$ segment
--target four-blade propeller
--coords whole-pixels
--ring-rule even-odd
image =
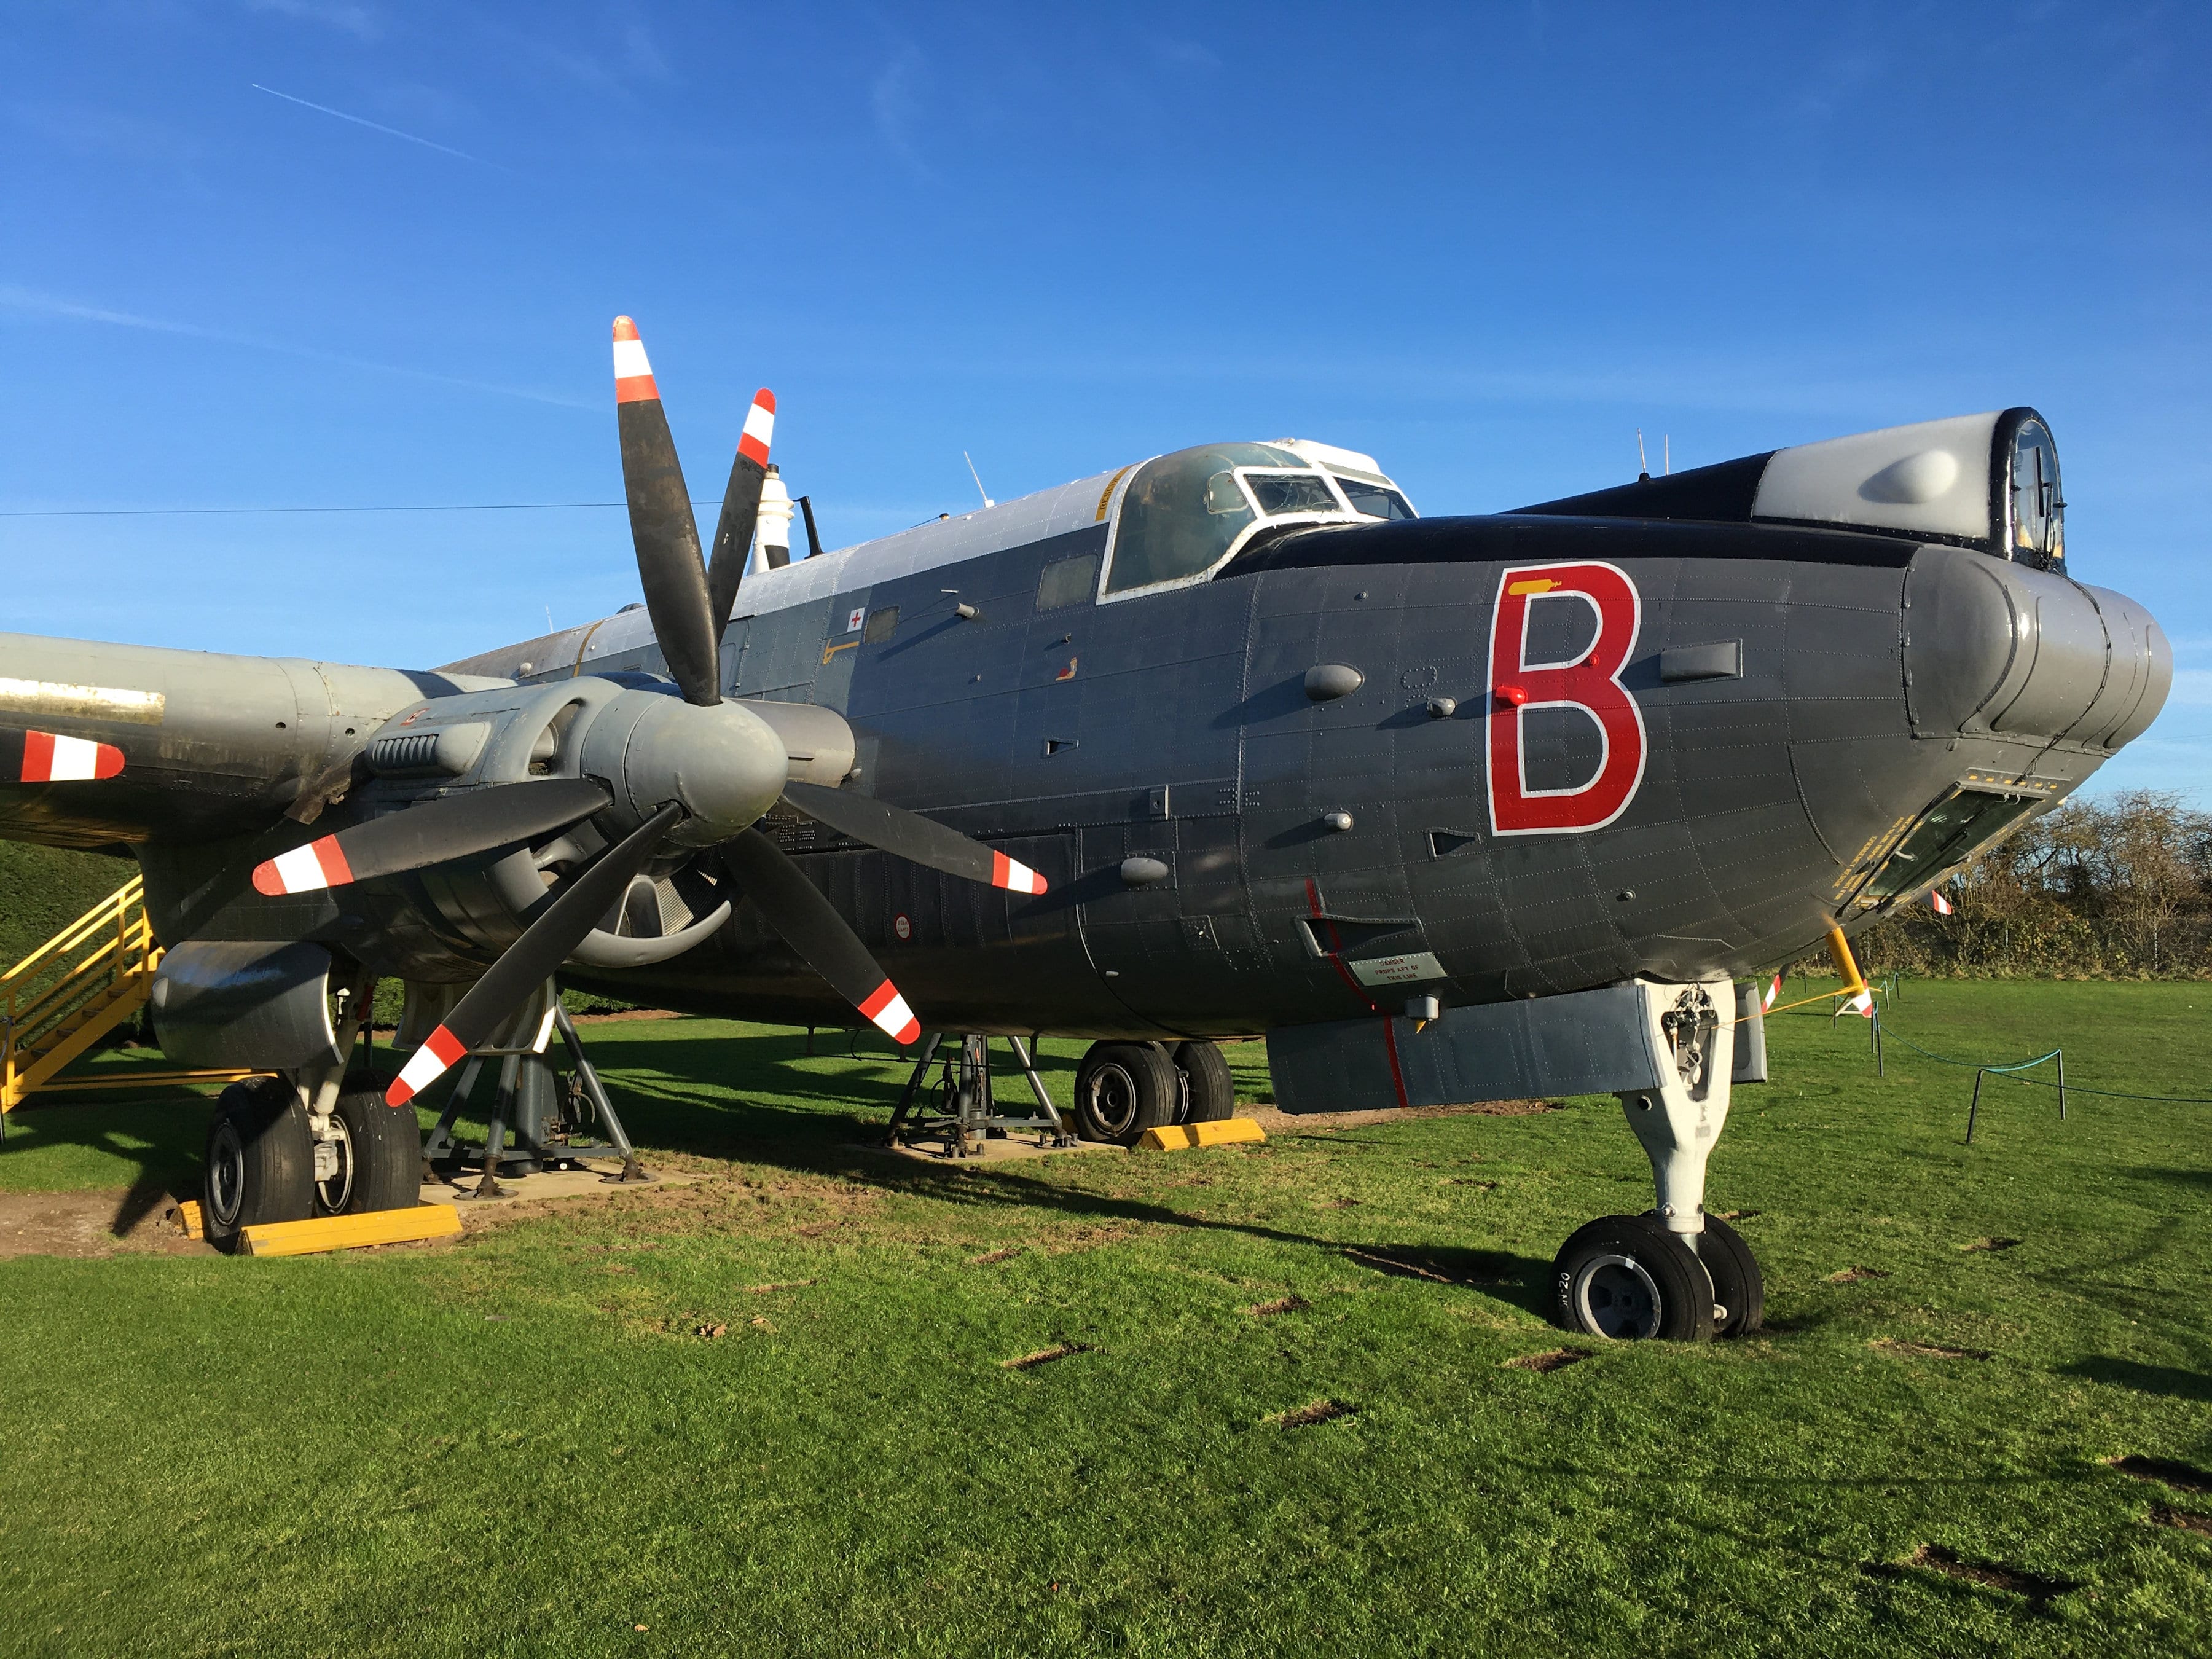
[[[766,834],[717,811],[681,830],[690,812],[684,799],[669,799],[564,883],[407,1063],[386,1097],[402,1106],[465,1054],[486,1042],[561,966],[667,845],[712,845],[720,861],[786,944],[865,1016],[902,1045],[920,1036],[920,1022],[850,925]],[[775,418],[774,394],[762,388],[750,409],[723,501],[710,564],[703,558],[685,484],[655,380],[634,321],[623,316],[614,322],[613,351],[621,453],[640,579],[657,642],[684,701],[700,708],[723,709],[719,653],[754,536]],[[592,778],[559,777],[439,796],[316,839],[258,865],[252,883],[264,895],[300,893],[419,870],[521,845],[571,828],[613,805],[611,791]],[[789,806],[846,836],[947,874],[1027,895],[1044,892],[1045,878],[1020,862],[913,811],[819,785],[786,781],[781,797]]]

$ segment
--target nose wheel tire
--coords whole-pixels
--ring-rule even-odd
[[[1616,1340],[1708,1341],[1715,1334],[1713,1279],[1689,1243],[1646,1217],[1612,1216],[1588,1223],[1568,1239],[1555,1259],[1552,1278],[1552,1317],[1565,1330]]]
[[[1707,1215],[1697,1252],[1712,1279],[1716,1303],[1726,1311],[1717,1318],[1715,1337],[1724,1340],[1751,1334],[1762,1328],[1764,1309],[1763,1274],[1757,1260],[1740,1234],[1726,1222]],[[1656,1218],[1646,1217],[1647,1223],[1657,1224]]]
[[[1158,1043],[1116,1042],[1095,1043],[1085,1054],[1077,1073],[1073,1115],[1078,1133],[1085,1139],[1132,1146],[1146,1129],[1174,1124],[1182,1103],[1182,1085],[1176,1068],[1165,1050]]]
[[[315,1182],[315,1214],[353,1213],[411,1207],[419,1201],[421,1180],[421,1130],[413,1109],[387,1106],[380,1091],[365,1090],[341,1094],[333,1111],[339,1166],[332,1176]]]
[[[313,1212],[314,1194],[313,1143],[307,1114],[290,1085],[270,1077],[235,1082],[222,1091],[209,1127],[202,1197],[204,1236],[220,1249],[235,1250],[243,1228],[264,1223],[306,1219]]]
[[[1222,1121],[1236,1115],[1235,1081],[1224,1053],[1217,1043],[1204,1039],[1182,1042],[1172,1051],[1171,1059],[1182,1080],[1187,1106],[1180,1121],[1189,1123]]]

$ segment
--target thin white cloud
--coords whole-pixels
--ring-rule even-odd
[[[875,76],[870,89],[871,108],[878,133],[890,151],[919,177],[933,181],[937,176],[922,158],[913,139],[912,128],[921,110],[911,88],[925,61],[912,43],[902,43],[890,62]]]
[[[325,349],[266,339],[228,331],[110,309],[14,286],[0,285],[0,311],[47,316],[202,340],[520,399],[554,406],[599,412],[602,405],[549,392],[453,376],[405,366],[374,362]]]
[[[2212,706],[2212,670],[2198,669],[2183,669],[2176,671],[2168,702],[2172,705],[2191,707]]]
[[[353,35],[364,41],[376,41],[385,32],[382,19],[374,8],[347,0],[244,0],[248,10],[308,21]]]
[[[249,83],[254,89],[307,108],[474,163],[503,171],[509,170],[495,163],[413,134],[295,96],[258,83]]]

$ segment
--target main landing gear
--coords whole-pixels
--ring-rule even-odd
[[[1078,1067],[1073,1116],[1078,1133],[1085,1139],[1133,1146],[1146,1129],[1184,1123],[1218,1121],[1235,1115],[1235,1082],[1219,1046],[1208,1040],[1192,1040],[1170,1046],[1150,1042],[1106,1042],[1092,1044]]]
[[[218,1098],[207,1138],[202,1198],[203,1233],[218,1249],[234,1251],[246,1226],[337,1214],[408,1207],[418,1202],[421,1166],[420,1137],[413,1111],[390,1109],[378,1089],[344,1090],[344,1079],[372,986],[366,981],[337,993],[332,1046],[325,1055],[279,1075],[255,1077],[228,1085]]]
[[[1578,1229],[1564,1244],[1553,1263],[1550,1301],[1553,1321],[1569,1331],[1613,1340],[1706,1340],[1747,1334],[1759,1328],[1764,1313],[1764,1281],[1757,1260],[1735,1228],[1703,1211],[1705,1164],[1728,1111],[1733,1054],[1733,998],[1728,981],[1702,985],[1644,988],[1644,1009],[1653,1052],[1674,1070],[1658,1087],[1620,1095],[1630,1124],[1651,1160],[1658,1204],[1649,1214],[1603,1217]]]

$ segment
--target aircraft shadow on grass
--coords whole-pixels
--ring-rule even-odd
[[[2088,1356],[2057,1368],[2057,1374],[2128,1389],[2137,1393],[2198,1401],[2212,1401],[2212,1375],[2186,1367],[2148,1364],[2112,1356]]]
[[[1159,1202],[1084,1191],[1000,1166],[921,1163],[870,1151],[895,1109],[911,1064],[898,1055],[866,1050],[848,1055],[843,1033],[823,1031],[811,1056],[803,1035],[747,1037],[729,1042],[608,1042],[599,1056],[615,1107],[640,1145],[694,1156],[772,1164],[797,1171],[861,1180],[879,1188],[959,1204],[1044,1212],[1099,1221],[1229,1233],[1328,1252],[1367,1271],[1435,1285],[1474,1289],[1538,1314],[1544,1312],[1547,1261],[1446,1244],[1412,1245],[1318,1236],[1252,1221],[1194,1215]],[[26,1108],[25,1129],[0,1144],[0,1161],[46,1146],[76,1146],[137,1166],[110,1229],[122,1236],[173,1196],[198,1193],[210,1100],[170,1093],[123,1099],[65,1101]],[[1072,1097],[1075,1061],[1044,1055],[1038,1066],[1056,1103]],[[994,1069],[1000,1101],[1018,1110],[1030,1097],[1020,1076]],[[372,1086],[374,1068],[356,1073],[349,1087]],[[773,1096],[821,1097],[820,1105],[790,1104]],[[824,1074],[824,1061],[851,1060],[842,1071]]]
[[[0,1172],[7,1170],[9,1158],[35,1155],[43,1148],[74,1146],[135,1167],[108,1226],[112,1235],[122,1237],[174,1197],[198,1193],[210,1101],[170,1092],[149,1092],[121,1099],[33,1101],[9,1114],[9,1131],[0,1145]]]
[[[1059,1184],[1000,1165],[987,1169],[948,1159],[941,1165],[887,1157],[870,1150],[895,1109],[908,1067],[895,1055],[862,1054],[880,1063],[829,1079],[806,1065],[803,1037],[747,1039],[741,1058],[722,1045],[662,1045],[617,1060],[605,1078],[618,1109],[639,1142],[703,1157],[738,1157],[815,1174],[835,1174],[888,1189],[957,1203],[1050,1212],[1091,1219],[1237,1234],[1330,1252],[1368,1271],[1447,1286],[1474,1288],[1539,1315],[1545,1311],[1548,1261],[1451,1245],[1404,1245],[1313,1235],[1256,1222],[1194,1215],[1152,1200],[1103,1194]],[[756,1097],[763,1084],[779,1092],[807,1093],[834,1086],[844,1111],[788,1105]],[[1048,1057],[1039,1066],[1057,1104],[1072,1094],[1074,1061]],[[994,1083],[1002,1104],[1028,1100],[1021,1079],[999,1074]]]

